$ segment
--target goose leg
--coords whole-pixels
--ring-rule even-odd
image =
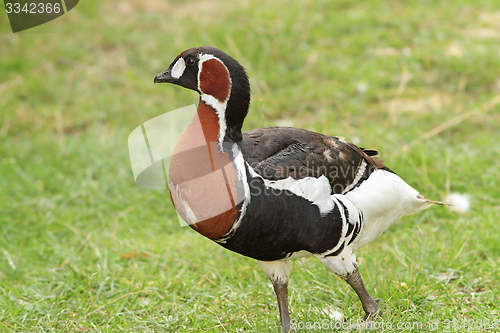
[[[365,287],[358,269],[356,266],[355,270],[344,278],[347,283],[351,286],[358,296],[362,304],[362,306],[366,314],[364,318],[367,322],[368,321],[377,316],[380,315],[379,309],[377,304],[381,299],[373,299],[369,294]]]
[[[350,250],[346,249],[337,256],[320,258],[319,259],[331,272],[341,277],[351,286],[358,296],[361,302],[366,315],[365,315],[364,319],[368,321],[380,314],[378,306],[379,299],[373,299],[369,294],[365,287],[358,269],[354,253]]]
[[[290,261],[272,261],[268,262],[262,261],[258,261],[262,269],[273,285],[278,304],[282,329],[284,333],[293,333],[288,306],[288,277],[291,269],[291,265]]]
[[[290,317],[289,313],[288,304],[288,294],[287,283],[273,282],[273,287],[277,298],[280,315],[280,319],[283,332],[287,333],[294,332],[291,327]]]

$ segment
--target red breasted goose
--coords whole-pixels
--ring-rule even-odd
[[[357,267],[354,251],[379,236],[398,219],[418,212],[436,203],[423,197],[375,157],[376,151],[364,149],[342,139],[301,129],[282,127],[261,128],[242,133],[241,128],[248,111],[250,100],[250,85],[244,69],[235,59],[218,49],[204,46],[186,50],[176,57],[168,69],[154,77],[154,83],[172,83],[199,92],[200,98],[196,115],[181,135],[171,158],[169,169],[169,188],[172,200],[178,213],[194,230],[232,251],[256,259],[272,283],[277,297],[282,328],[285,333],[292,330],[289,313],[287,287],[292,258],[315,256],[333,273],[345,280],[357,293],[368,320],[379,313],[377,302],[366,290]]]

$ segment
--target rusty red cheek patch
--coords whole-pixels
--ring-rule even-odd
[[[231,86],[229,73],[227,69],[224,64],[217,59],[208,59],[202,63],[202,67],[199,79],[200,81],[200,90],[205,94],[210,95],[214,97],[221,102],[227,101],[230,93],[230,86]]]

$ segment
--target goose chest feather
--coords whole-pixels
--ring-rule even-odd
[[[154,83],[172,83],[199,92],[200,98],[196,115],[181,135],[171,158],[169,169],[169,187],[172,200],[177,212],[194,230],[230,250],[258,260],[261,267],[272,283],[277,297],[283,332],[292,332],[287,301],[287,284],[291,267],[290,259],[305,256],[315,256],[333,273],[346,280],[359,297],[368,321],[378,314],[378,304],[365,289],[357,267],[354,251],[377,237],[399,218],[418,212],[437,202],[426,199],[382,163],[374,150],[366,150],[340,138],[295,128],[279,127],[261,128],[242,133],[241,129],[250,104],[250,85],[244,69],[235,59],[218,49],[205,46],[186,50],[176,57],[168,69],[155,77]]]

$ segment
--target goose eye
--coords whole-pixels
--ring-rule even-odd
[[[192,57],[188,57],[185,62],[186,62],[186,65],[189,66],[193,66],[196,62],[196,60]]]

